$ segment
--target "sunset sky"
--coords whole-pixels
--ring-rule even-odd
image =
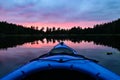
[[[52,27],[54,26],[64,28],[70,28],[74,26],[81,26],[82,28],[87,27],[93,27],[93,25],[102,23],[111,21],[120,18],[120,0],[0,0],[0,21],[7,21],[7,22],[19,24],[27,26],[34,26],[45,27],[47,26]]]

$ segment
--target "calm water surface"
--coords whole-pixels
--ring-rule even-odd
[[[2,77],[12,71],[20,67],[28,62],[32,59],[39,57],[39,56],[48,52],[57,44],[59,43],[56,40],[53,44],[53,42],[46,43],[48,42],[44,39],[44,42],[40,41],[31,42],[11,48],[3,49],[5,50],[0,49],[0,77]],[[120,75],[120,54],[119,50],[116,49],[111,47],[100,45],[93,44],[95,43],[91,41],[92,42],[85,42],[84,40],[79,43],[74,43],[70,41],[64,41],[67,45],[73,48],[81,55],[83,55],[89,58],[94,59],[100,62],[98,63],[103,66]],[[108,55],[107,53],[109,52],[113,54]]]

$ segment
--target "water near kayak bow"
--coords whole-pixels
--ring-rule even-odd
[[[95,62],[95,60],[90,59],[83,57],[85,56],[80,55],[73,49],[68,46],[62,42],[57,45],[49,52],[48,53],[43,55],[38,58],[32,60],[28,63],[22,67],[9,74],[1,79],[2,80],[41,80],[39,79],[47,80],[45,79],[54,80],[73,80],[120,80],[120,76],[119,76],[107,69],[99,65]]]

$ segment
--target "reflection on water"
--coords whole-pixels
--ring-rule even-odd
[[[18,68],[28,62],[32,59],[37,58],[37,57],[50,51],[53,47],[54,46],[59,42],[63,41],[69,46],[77,50],[80,55],[83,55],[89,58],[94,59],[100,62],[98,63],[100,64],[116,73],[120,75],[120,71],[119,66],[120,68],[120,54],[118,44],[114,44],[115,45],[111,47],[111,45],[113,45],[114,42],[112,40],[110,44],[110,41],[106,42],[107,41],[103,39],[103,42],[98,39],[85,39],[87,40],[81,39],[77,40],[77,39],[45,39],[46,38],[40,39],[35,39],[37,40],[31,39],[27,40],[23,38],[19,39],[18,39],[11,38],[7,40],[11,40],[12,41],[3,40],[5,44],[1,41],[0,42],[4,46],[0,46],[1,50],[0,51],[0,77],[1,77],[10,72]],[[106,44],[109,43],[108,45]],[[105,46],[104,44],[105,42]],[[17,40],[19,41],[16,41]],[[8,44],[9,43],[11,44]],[[10,46],[7,46],[8,45]],[[115,48],[112,48],[113,47]]]

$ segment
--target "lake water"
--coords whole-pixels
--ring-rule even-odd
[[[57,40],[59,41],[48,41],[45,39],[41,40],[43,41],[39,40],[32,42],[27,42],[23,44],[19,45],[21,44],[15,46],[11,48],[12,47],[8,47],[4,49],[0,49],[0,77],[2,77],[18,68],[30,61],[32,59],[39,57],[39,56],[48,52],[57,44],[61,41]],[[119,75],[120,75],[120,53],[119,49],[110,47],[106,45],[106,46],[98,44],[95,44],[94,41],[89,41],[89,42],[84,40],[78,41],[80,42],[75,42],[68,40],[64,40],[64,43],[73,48],[77,51],[78,51],[78,54],[85,56],[88,58],[98,60],[96,61],[100,61],[97,63],[107,68],[108,69],[109,69]],[[106,54],[110,52],[112,54]]]

